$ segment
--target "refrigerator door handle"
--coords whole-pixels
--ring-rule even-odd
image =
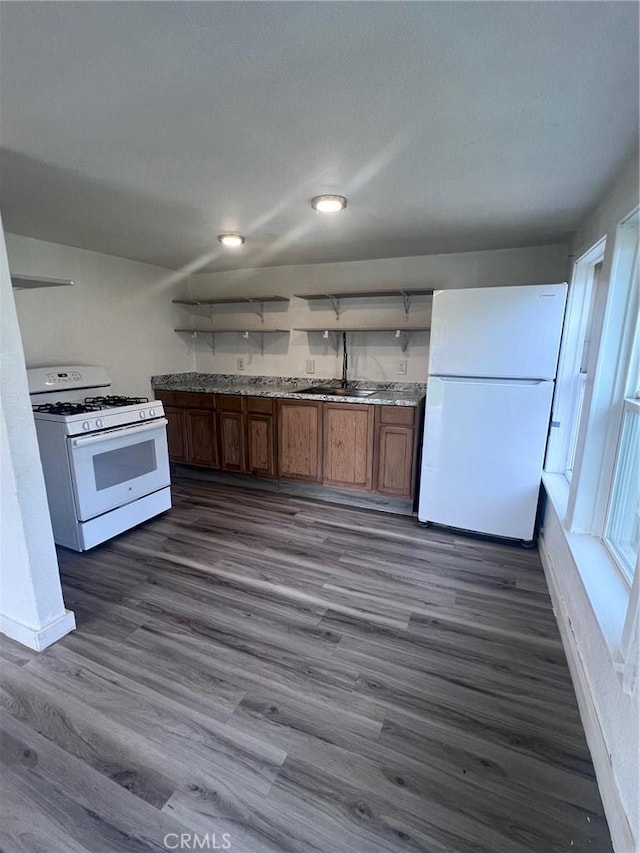
[[[523,379],[501,378],[479,377],[465,377],[432,375],[428,378],[445,383],[483,384],[492,385],[519,386],[519,387],[528,385],[533,386],[542,384],[554,381],[549,379]]]

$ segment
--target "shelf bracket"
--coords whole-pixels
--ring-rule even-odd
[[[405,291],[401,291],[403,302],[405,315],[406,319],[408,319],[411,303],[411,295]]]
[[[260,318],[261,322],[264,323],[264,302],[258,299],[248,298],[248,302],[257,307],[257,313]]]
[[[264,332],[244,331],[242,334],[243,339],[247,340],[251,340],[251,335],[259,335],[260,345],[260,352],[263,357],[264,355]]]
[[[327,297],[331,304],[334,311],[336,315],[336,319],[339,320],[340,318],[340,299],[334,295],[330,294],[327,294]]]
[[[188,332],[190,338],[193,340],[194,344],[199,335],[203,334],[206,336],[208,344],[211,350],[212,354],[215,354],[215,336],[213,332],[204,332],[196,330]],[[187,331],[185,330],[179,330],[182,331]]]
[[[396,339],[399,339],[401,344],[401,350],[404,355],[407,351],[410,334],[407,330],[396,330],[395,335]]]
[[[341,332],[333,330],[324,330],[322,334],[322,338],[326,340],[331,338],[335,350],[336,358],[339,354],[340,337]]]

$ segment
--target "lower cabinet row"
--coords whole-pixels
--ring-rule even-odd
[[[163,402],[168,422],[169,455],[173,461],[215,468],[227,471],[319,483],[329,486],[370,491],[407,498],[413,497],[416,465],[416,444],[421,409],[412,407],[380,406],[352,403],[337,403],[181,392],[157,391],[155,396]]]

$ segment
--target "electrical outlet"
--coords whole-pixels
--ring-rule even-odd
[[[237,360],[237,370],[242,371],[245,369],[244,362],[244,358],[242,357],[238,357]]]
[[[398,369],[397,371],[398,375],[406,375],[407,373],[407,359],[403,359],[399,361],[398,365]]]
[[[312,375],[310,374],[315,374],[315,362],[313,359],[310,359],[306,360],[306,373]]]

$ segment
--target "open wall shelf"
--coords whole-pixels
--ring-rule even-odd
[[[176,299],[172,300],[173,303],[191,306],[200,306],[205,305],[209,306],[218,305],[246,304],[275,303],[289,302],[289,298],[280,296],[266,296],[262,297],[244,297],[222,298],[204,298],[182,299]]]
[[[199,307],[205,306],[213,309],[208,313],[212,316],[214,306],[233,305],[247,306],[257,309],[257,313],[263,323],[264,321],[264,315],[265,305],[276,303],[288,303],[290,298],[279,296],[261,296],[259,297],[234,297],[190,299],[176,299],[172,300],[173,303],[186,306]]]
[[[336,292],[328,292],[313,294],[295,294],[296,298],[304,299],[309,301],[339,299],[365,298],[376,297],[397,297],[405,295],[411,296],[426,295],[433,295],[433,289],[419,288],[407,288],[405,289],[375,290]]]
[[[290,334],[290,329],[240,329],[236,328],[232,329],[203,329],[182,328],[173,330],[177,333],[189,334],[192,337],[204,336],[208,337],[211,350],[215,353],[215,334],[234,334],[239,335],[244,339],[249,340],[256,336],[259,336],[261,354],[264,355],[264,334]]]
[[[389,297],[402,298],[405,314],[408,318],[412,297],[417,296],[430,296],[434,293],[432,288],[406,288],[404,289],[370,290],[356,291],[343,291],[308,294],[295,294],[296,297],[307,301],[320,301],[324,300],[330,302],[338,320],[340,316],[340,300],[379,297]]]
[[[201,334],[207,335],[214,334],[239,334],[245,337],[252,334],[289,333],[291,329],[246,329],[235,327],[237,328],[194,329],[192,328],[180,328],[173,330],[178,333]]]
[[[318,301],[325,300],[330,302],[336,314],[336,319],[340,320],[340,300],[379,297],[389,297],[402,298],[407,321],[412,297],[417,296],[429,296],[433,294],[433,288],[406,288],[398,289],[351,291],[340,291],[329,293],[300,294],[296,297],[308,301]],[[298,327],[292,331],[322,334],[324,338],[344,332],[349,333],[394,333],[395,337],[400,340],[403,352],[406,352],[408,341],[411,333],[428,332],[429,326],[395,326],[344,327],[338,326]],[[212,307],[220,305],[256,306],[261,322],[264,322],[264,307],[271,303],[289,303],[289,297],[275,295],[259,297],[235,297],[174,299],[172,303],[194,307]],[[179,328],[174,331],[193,336],[204,335],[209,336],[211,348],[214,349],[214,334],[239,334],[246,338],[258,334],[289,333],[291,329],[244,329],[236,327],[234,328],[200,329],[196,328]],[[264,353],[264,342],[261,338],[261,349]],[[213,319],[211,311],[208,316]]]
[[[73,281],[71,280],[46,277],[32,276],[12,275],[11,278],[12,287],[15,289],[27,289],[44,288],[62,286],[73,286]]]
[[[418,326],[402,327],[398,326],[376,327],[361,327],[322,326],[318,327],[295,327],[294,331],[323,333],[325,332],[336,333],[346,332],[350,333],[357,332],[369,333],[374,332],[425,332],[430,330],[430,327],[424,326]]]
[[[336,352],[338,348],[339,335],[343,333],[394,333],[394,337],[399,340],[402,352],[406,353],[408,345],[409,339],[412,333],[421,332],[427,332],[431,329],[426,326],[398,327],[337,327],[331,327],[295,328],[294,331],[321,334],[324,339],[336,334]]]

